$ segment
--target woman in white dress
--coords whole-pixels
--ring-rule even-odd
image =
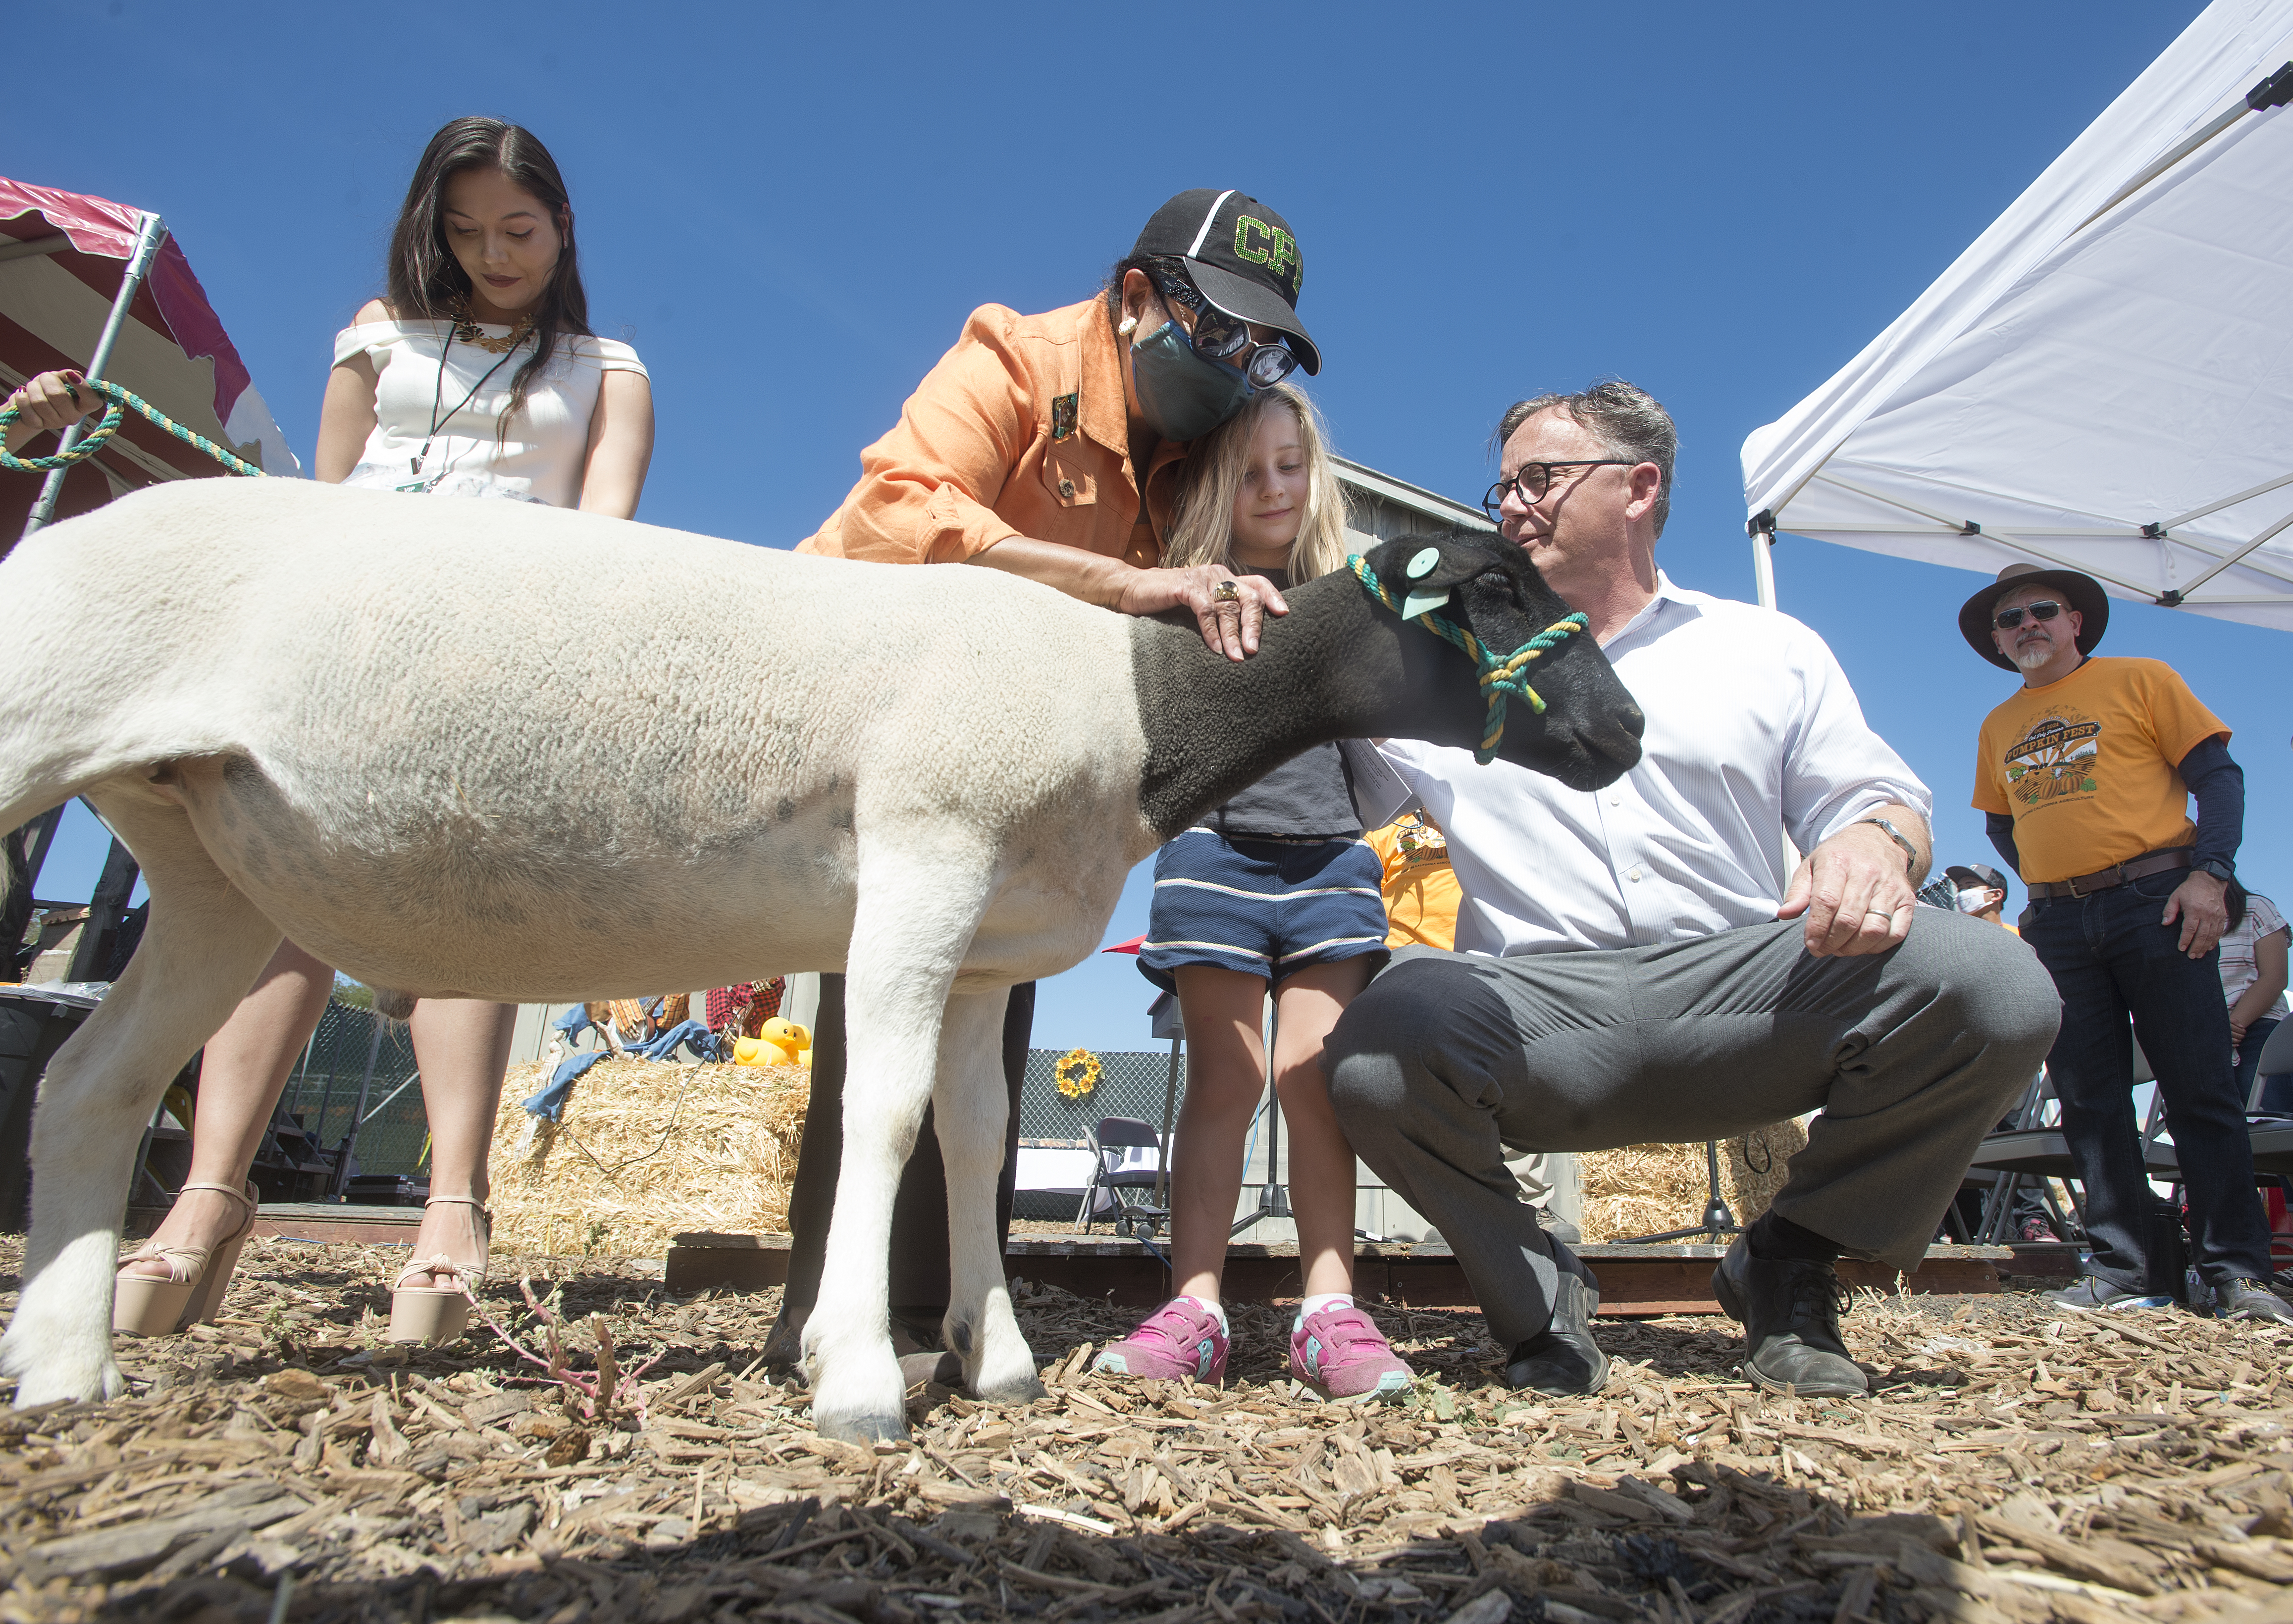
[[[647,374],[631,348],[589,334],[570,206],[555,163],[531,133],[496,119],[466,117],[441,129],[423,154],[393,236],[385,297],[369,301],[338,337],[321,415],[314,473],[321,481],[419,495],[520,499],[626,518],[634,516],[649,463],[654,423]],[[255,1191],[246,1177],[287,1078],[327,1006],[335,972],[289,941],[284,942],[235,1014],[207,1045],[197,1104],[190,1177],[156,1235],[124,1262],[117,1291],[115,1329],[155,1336],[214,1315],[254,1217]],[[393,1337],[425,1341],[459,1333],[467,1286],[482,1281],[488,1249],[486,1156],[506,1069],[515,1006],[425,998],[409,1019],[432,1138],[431,1193],[412,1262],[393,1288]]]

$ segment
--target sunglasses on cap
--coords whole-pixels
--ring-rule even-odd
[[[2039,601],[2022,607],[2011,608],[1997,611],[1993,618],[1996,627],[2000,630],[2012,630],[2021,626],[2026,612],[2035,621],[2042,622],[2054,620],[2062,610],[2065,606],[2054,601]]]
[[[1252,338],[1249,324],[1216,309],[1188,280],[1155,270],[1149,274],[1166,300],[1184,307],[1194,319],[1188,339],[1195,352],[1205,359],[1235,366],[1257,387],[1269,386],[1285,378],[1299,362],[1283,342],[1258,343]]]

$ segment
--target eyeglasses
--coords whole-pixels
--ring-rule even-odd
[[[1155,272],[1152,277],[1166,300],[1187,310],[1193,320],[1188,340],[1196,355],[1236,366],[1255,387],[1267,387],[1279,382],[1295,368],[1298,360],[1281,341],[1261,343],[1252,340],[1249,324],[1216,309],[1190,282],[1167,273]],[[1248,351],[1246,360],[1236,360]]]
[[[2064,606],[2054,601],[2039,601],[2022,607],[2011,608],[1997,611],[1993,618],[1995,626],[2000,630],[2012,630],[2021,626],[2026,612],[2033,620],[2040,622],[2051,621],[2062,612]]]
[[[1480,505],[1492,519],[1496,518],[1507,492],[1517,489],[1525,504],[1532,505],[1544,497],[1551,488],[1553,470],[1560,468],[1608,465],[1633,466],[1638,463],[1630,459],[1577,459],[1562,461],[1526,463],[1512,476],[1496,481],[1482,499]]]

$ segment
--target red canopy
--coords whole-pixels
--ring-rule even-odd
[[[117,291],[139,226],[140,211],[104,199],[0,178],[0,392],[42,371],[85,367]],[[141,395],[170,416],[272,473],[296,474],[301,470],[176,240],[168,237],[135,297],[106,371],[108,377]],[[131,413],[117,437],[67,477],[56,517],[89,511],[122,492],[167,479],[221,475],[222,465]],[[41,482],[31,473],[0,472],[0,537],[11,541],[20,532]],[[35,441],[27,454],[53,450],[53,441]]]
[[[1102,953],[1123,953],[1137,956],[1140,951],[1146,938],[1142,935],[1127,941],[1101,949]]]

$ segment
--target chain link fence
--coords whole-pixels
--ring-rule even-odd
[[[1122,1116],[1145,1121],[1160,1133],[1172,1064],[1169,1051],[1126,1052],[1095,1051],[1102,1070],[1091,1092],[1072,1100],[1059,1093],[1053,1070],[1066,1051],[1031,1049],[1021,1095],[1019,1132],[1023,1143],[1079,1147],[1102,1118]],[[1076,1205],[1074,1197],[1040,1192],[1020,1192],[1015,1196],[1014,1218],[1029,1221],[1073,1220]],[[1178,1062],[1177,1103],[1183,1105],[1188,1062],[1182,1053]]]
[[[320,1147],[332,1149],[348,1134],[364,1082],[367,1111],[352,1153],[359,1171],[369,1174],[412,1174],[426,1167],[427,1124],[409,1030],[404,1023],[386,1022],[369,1010],[331,999],[304,1054],[290,1076],[282,1103]]]

